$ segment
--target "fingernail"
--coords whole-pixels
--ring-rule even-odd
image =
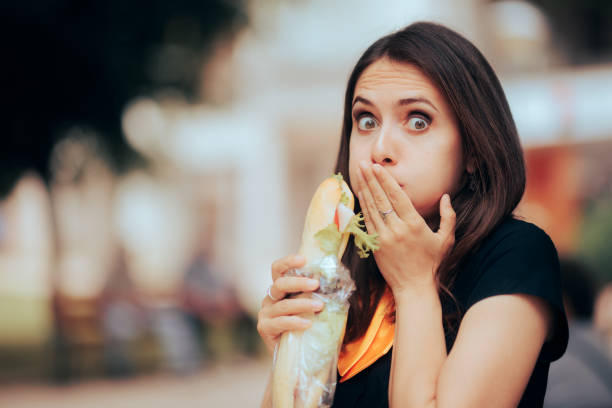
[[[301,263],[305,261],[305,257],[302,255],[295,255],[293,259],[295,263]]]
[[[360,166],[362,169],[366,169],[367,167],[367,163],[366,161],[362,161],[360,162]]]
[[[313,289],[317,288],[319,285],[319,281],[315,279],[309,279],[308,282],[308,287],[312,288]]]
[[[323,307],[323,302],[322,302],[319,300],[314,300],[313,299],[312,304],[313,307],[318,309]]]
[[[381,171],[382,167],[378,164],[373,164],[372,169],[373,167],[374,172],[378,172],[377,173]]]

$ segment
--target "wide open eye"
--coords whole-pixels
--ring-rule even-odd
[[[377,126],[377,122],[372,116],[368,115],[363,115],[358,118],[358,120],[357,125],[360,130],[368,131],[373,129]]]
[[[419,116],[412,116],[408,121],[408,126],[411,130],[418,131],[422,131],[426,129],[429,125],[429,124],[428,120],[423,117]]]

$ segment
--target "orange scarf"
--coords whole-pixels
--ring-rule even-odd
[[[340,353],[338,361],[338,370],[341,377],[340,382],[344,382],[369,366],[388,352],[393,344],[394,334],[394,323],[388,316],[393,309],[393,296],[389,288],[387,288],[378,305],[368,328],[364,336],[344,346]]]

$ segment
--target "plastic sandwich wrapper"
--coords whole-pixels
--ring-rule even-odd
[[[315,408],[328,407],[332,405],[336,384],[338,357],[343,339],[349,307],[348,299],[356,288],[348,269],[339,262],[336,256],[330,255],[299,269],[293,269],[287,272],[285,276],[301,276],[319,279],[320,285],[316,292],[296,294],[295,297],[311,297],[319,299],[325,304],[321,312],[302,314],[302,317],[309,317],[314,321],[307,330],[286,332],[275,347],[273,374],[274,378],[273,387],[283,387],[279,390],[272,390],[273,397],[273,408]],[[281,354],[278,349],[284,349]]]

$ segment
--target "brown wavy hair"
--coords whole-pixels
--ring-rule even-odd
[[[444,327],[456,331],[462,312],[452,294],[452,285],[464,262],[478,247],[482,241],[505,217],[510,215],[520,201],[525,189],[525,168],[523,154],[518,135],[504,92],[496,75],[485,58],[476,47],[458,33],[438,24],[419,22],[379,39],[368,48],[357,62],[348,80],[346,92],[340,145],[335,171],[341,172],[350,186],[349,165],[349,145],[352,128],[352,102],[357,81],[365,69],[374,62],[384,57],[396,62],[411,64],[421,70],[432,82],[446,99],[457,119],[465,157],[475,166],[473,175],[464,174],[462,188],[452,199],[452,205],[456,213],[455,245],[441,262],[436,273],[436,279],[441,300],[453,300],[455,307],[444,312]],[[351,240],[342,260],[349,269],[356,284],[356,289],[349,301],[350,307],[344,343],[348,343],[362,336],[369,325],[377,305],[385,290],[386,284],[372,256],[360,259]],[[361,210],[357,201],[355,211]]]

